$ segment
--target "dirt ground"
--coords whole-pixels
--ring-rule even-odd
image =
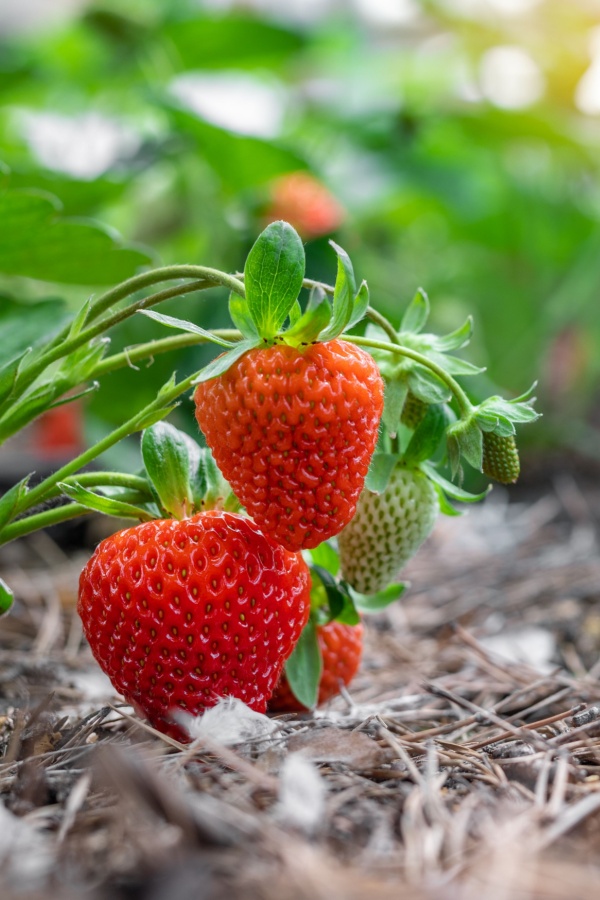
[[[149,729],[117,698],[83,642],[75,608],[77,576],[89,551],[65,547],[45,533],[2,549],[0,574],[18,594],[13,611],[0,622],[0,890],[2,900],[45,898],[109,900],[202,900],[210,898],[345,900],[400,897],[409,900],[582,900],[600,894],[600,483],[562,473],[524,494],[499,490],[461,519],[442,519],[432,537],[403,574],[412,584],[402,601],[368,621],[364,662],[351,690],[312,715],[268,719],[226,707],[201,720],[194,743],[185,748]],[[98,525],[87,525],[90,546]]]

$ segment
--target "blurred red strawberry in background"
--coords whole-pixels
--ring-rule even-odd
[[[329,190],[316,178],[307,172],[299,171],[281,177],[273,183],[270,203],[267,210],[266,217],[268,222],[283,220],[293,225],[303,238],[309,239],[328,234],[336,230],[345,220],[345,212],[341,205]]]

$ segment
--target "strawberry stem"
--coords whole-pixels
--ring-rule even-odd
[[[386,351],[409,358],[431,370],[449,387],[457,401],[462,419],[470,416],[473,410],[472,404],[464,391],[452,376],[426,356],[416,351],[399,344],[394,344],[354,335],[344,335],[344,339],[357,345]]]

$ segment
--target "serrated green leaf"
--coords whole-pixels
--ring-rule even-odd
[[[318,566],[328,571],[334,577],[338,574],[340,566],[339,554],[335,548],[328,542],[324,542],[317,547],[307,551],[314,566]]]
[[[382,419],[384,425],[392,438],[396,436],[400,423],[400,419],[408,391],[408,387],[404,374],[385,379],[384,400],[384,407]]]
[[[346,330],[351,328],[363,319],[366,314],[369,304],[369,289],[366,281],[363,281],[360,286],[358,291],[354,299],[352,312],[349,320],[346,325]]]
[[[310,619],[302,632],[298,641],[291,655],[285,665],[285,671],[288,683],[293,693],[302,705],[312,710],[317,704],[319,683],[321,677],[323,664],[317,636],[315,623]]]
[[[226,352],[217,357],[200,371],[193,383],[196,384],[202,383],[218,376],[225,372],[245,353],[256,346],[255,342],[248,340],[243,340]]]
[[[195,505],[194,492],[191,481],[192,477],[196,478],[201,462],[201,453],[199,445],[188,435],[165,422],[159,422],[143,432],[141,442],[142,457],[147,474],[160,500],[162,507],[177,518],[182,518],[191,513]]]
[[[260,337],[270,340],[279,332],[300,292],[305,272],[305,255],[301,238],[292,226],[281,220],[269,225],[259,236],[248,255],[244,269],[246,293],[250,313]]]
[[[76,482],[71,483],[59,482],[58,486],[64,494],[77,503],[89,509],[103,514],[120,518],[131,518],[143,521],[151,521],[154,517],[150,512],[140,507],[98,494],[87,489]]]
[[[443,406],[439,405],[429,405],[424,417],[415,430],[403,456],[405,465],[415,465],[432,457],[435,453],[444,435],[448,423]]]
[[[11,487],[0,499],[0,533],[5,525],[10,522],[18,509],[22,500],[28,491],[28,484],[31,474],[29,474],[16,484]]]
[[[471,503],[483,500],[491,490],[491,485],[484,491],[478,494],[474,494],[470,493],[444,478],[434,467],[426,464],[421,464],[421,468],[432,482],[440,487],[447,496],[458,502]]]
[[[1,577],[0,580],[0,616],[6,614],[10,609],[14,601],[14,594]]]
[[[186,332],[205,337],[211,342],[220,346],[228,348],[235,347],[235,343],[214,335],[212,332],[207,330],[188,321],[156,312],[152,310],[139,310],[138,313],[146,316],[166,326]]]
[[[356,609],[363,614],[376,613],[386,608],[403,594],[407,586],[405,583],[393,583],[383,590],[371,595],[367,595],[361,594],[350,587],[350,591],[353,598]]]
[[[398,456],[390,453],[378,453],[374,453],[365,481],[365,488],[375,493],[380,494],[384,492],[388,485],[393,471],[398,461]]]
[[[429,316],[430,308],[428,297],[424,290],[419,288],[405,312],[401,320],[400,331],[416,333],[420,332],[426,323]]]
[[[319,338],[323,341],[331,340],[339,336],[345,329],[352,316],[356,291],[356,283],[352,264],[347,253],[333,241],[328,241],[338,255],[338,263],[336,279],[334,290],[332,315],[330,324],[322,332]]]
[[[235,292],[231,292],[229,298],[229,313],[233,323],[239,330],[244,338],[257,341],[259,336],[253,320],[251,316],[247,300]]]
[[[409,387],[413,394],[420,399],[429,404],[439,404],[448,402],[451,398],[452,394],[448,386],[432,371],[421,364],[416,363],[411,365],[407,372],[407,378]]]

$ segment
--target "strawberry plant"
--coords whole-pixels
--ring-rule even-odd
[[[402,593],[394,577],[431,531],[438,512],[458,514],[451,501],[470,502],[483,498],[460,487],[463,464],[508,484],[519,474],[514,426],[537,418],[528,394],[509,402],[495,395],[474,406],[458,379],[482,371],[450,352],[467,345],[471,322],[443,337],[423,332],[430,306],[420,291],[405,311],[398,330],[370,305],[366,282],[357,285],[350,257],[334,243],[338,272],[333,286],[306,279],[303,242],[289,224],[275,221],[258,237],[239,276],[192,264],[143,271],[83,304],[77,313],[30,347],[20,347],[0,368],[0,443],[46,412],[85,396],[107,372],[197,343],[214,343],[222,352],[204,368],[178,381],[174,374],[151,402],[107,435],[41,480],[26,475],[0,498],[0,544],[92,511],[138,522],[102,542],[81,575],[79,608],[91,649],[117,689],[159,728],[181,736],[172,709],[197,713],[228,692],[263,710],[286,663],[285,682],[303,707],[311,708],[351,676],[353,665],[333,666],[328,636],[346,634],[357,662],[361,615],[384,607]],[[213,287],[227,288],[233,328],[214,330],[151,309],[163,301]],[[181,332],[110,355],[108,331],[138,312]],[[138,475],[92,467],[107,449],[140,431],[143,469]],[[192,390],[197,421],[211,450],[205,450],[161,420]],[[0,605],[5,611],[13,599],[8,585],[0,586]],[[354,329],[365,318],[370,321],[364,335]],[[310,292],[303,309],[301,290]],[[333,543],[339,535],[340,561]]]

